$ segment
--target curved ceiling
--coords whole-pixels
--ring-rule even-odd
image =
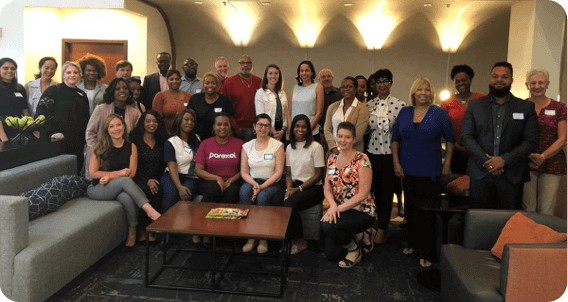
[[[389,46],[394,40],[390,36],[393,31],[407,19],[426,18],[436,30],[440,42],[437,46],[446,52],[455,52],[463,40],[471,31],[491,18],[510,9],[511,5],[521,1],[479,1],[407,0],[403,1],[369,0],[241,0],[145,0],[145,2],[152,2],[161,7],[170,20],[173,28],[189,28],[192,22],[208,22],[220,36],[224,37],[235,46],[252,46],[273,18],[278,18],[288,27],[285,31],[291,31],[294,35],[287,35],[291,39],[290,43],[306,49],[316,46],[323,36],[334,34],[325,31],[329,22],[342,16],[348,19],[359,32],[357,43],[365,46],[369,49],[381,49]]]

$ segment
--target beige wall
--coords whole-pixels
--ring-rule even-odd
[[[312,60],[317,71],[329,67],[335,74],[334,86],[339,86],[344,76],[361,74],[367,77],[378,68],[390,68],[394,75],[393,95],[406,101],[413,80],[420,76],[429,76],[434,83],[438,91],[445,87],[448,55],[442,51],[437,33],[433,25],[419,12],[401,23],[391,34],[385,43],[389,46],[381,50],[367,50],[355,25],[345,16],[339,15],[329,21],[318,38],[314,48],[306,50],[299,47],[295,35],[287,24],[277,16],[270,14],[262,24],[262,30],[253,34],[257,35],[247,47],[234,47],[225,30],[215,20],[204,14],[195,14],[180,6],[166,13],[178,23],[173,24],[178,56],[178,69],[185,58],[192,57],[199,63],[199,76],[214,69],[213,65],[215,58],[222,55],[228,58],[230,66],[230,75],[237,72],[237,61],[242,52],[252,56],[255,74],[262,77],[266,65],[274,63],[280,66],[284,77],[287,94],[295,82],[297,64],[306,58]],[[506,59],[507,55],[509,16],[508,10],[485,22],[472,30],[456,53],[451,55],[450,68],[456,64],[469,64],[477,73],[472,88],[476,91],[487,92],[488,75],[491,67],[495,62]],[[450,81],[449,88],[454,89]],[[483,34],[491,31],[491,35]]]
[[[146,53],[138,50],[145,48],[147,44],[145,32],[140,30],[147,27],[147,21],[146,17],[122,10],[112,9],[84,9],[62,8],[41,8],[33,7],[24,9],[24,43],[26,68],[25,73],[26,82],[34,79],[34,74],[38,72],[37,62],[44,56],[54,56],[62,66],[62,39],[123,40],[128,40],[128,49],[127,56],[129,61],[135,66],[146,66]],[[84,28],[81,24],[97,24],[97,29],[86,34]],[[144,75],[146,71],[142,68],[135,69],[133,75]],[[36,30],[47,23],[53,29],[49,31]],[[60,67],[54,77],[56,81],[61,82],[61,70]],[[107,73],[114,74],[114,66],[107,66]],[[101,20],[113,20],[113,22],[101,22]]]

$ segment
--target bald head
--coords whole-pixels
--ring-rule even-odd
[[[332,71],[329,69],[322,69],[319,73],[319,81],[320,83],[326,90],[331,88],[333,83],[334,78],[333,75]]]

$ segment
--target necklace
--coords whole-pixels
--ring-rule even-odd
[[[422,112],[420,112],[417,110],[415,110],[417,116],[419,117],[426,113],[428,111],[429,107],[427,109]]]
[[[250,80],[246,80],[246,81],[242,79],[244,78],[240,77],[241,81],[242,81],[243,85],[247,86],[247,88],[250,88],[252,84],[252,77]]]

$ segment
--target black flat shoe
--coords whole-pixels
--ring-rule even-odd
[[[399,228],[402,228],[407,229],[408,226],[407,223],[401,223],[400,225],[399,223]]]

